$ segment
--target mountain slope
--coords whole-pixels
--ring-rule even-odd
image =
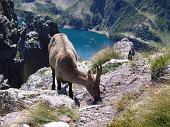
[[[95,29],[101,31],[108,31],[111,38],[115,38],[121,36],[130,36],[139,38],[145,41],[154,41],[159,42],[163,41],[162,35],[166,30],[166,33],[170,31],[170,0],[160,0],[162,1],[156,0],[113,0],[73,0],[70,1],[66,0],[46,0],[45,2],[40,0],[35,0],[33,4],[32,10],[26,9],[40,15],[45,15],[50,14],[50,16],[55,17],[56,21],[57,21],[62,25],[69,25],[81,28],[91,29]],[[20,5],[21,9],[27,5],[27,9],[30,3],[25,3],[25,2]]]

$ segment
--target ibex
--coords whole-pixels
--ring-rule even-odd
[[[52,90],[55,90],[55,77],[56,77],[58,85],[57,89],[60,90],[61,90],[61,83],[68,83],[69,87],[69,97],[73,98],[72,85],[72,83],[81,84],[79,85],[85,86],[88,91],[90,94],[94,99],[96,101],[100,99],[100,89],[99,87],[100,83],[100,79],[102,72],[102,66],[98,66],[97,69],[97,74],[95,75],[91,74],[91,73],[90,69],[87,74],[79,70],[77,66],[77,61],[78,57],[76,52],[71,42],[65,34],[61,33],[57,34],[56,34],[52,37],[48,46],[49,56],[49,63],[52,69],[52,75],[53,79]]]

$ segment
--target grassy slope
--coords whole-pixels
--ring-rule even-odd
[[[160,46],[159,51],[152,53],[146,57],[151,60],[150,61],[151,75],[153,76],[154,74],[154,78],[152,78],[157,85],[153,87],[149,87],[145,90],[145,94],[142,96],[136,101],[130,104],[124,111],[125,112],[119,112],[117,117],[113,118],[112,122],[107,125],[107,127],[169,127],[170,125],[170,83],[168,82],[163,81],[163,84],[159,79],[158,81],[159,77],[164,76],[164,71],[163,71],[170,63],[169,51],[170,49],[168,46],[164,47]],[[118,105],[118,109],[120,109],[125,102],[129,100],[128,98],[123,99]]]
[[[149,95],[149,97],[145,98],[144,101],[136,103],[125,111],[121,116],[113,119],[113,121],[106,127],[169,127],[170,125],[170,91],[169,93],[170,89],[169,83],[168,85],[162,87],[162,88],[155,90],[150,90]]]

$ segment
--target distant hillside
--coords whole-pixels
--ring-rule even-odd
[[[20,4],[17,0],[17,4],[16,8],[23,10],[30,11],[39,15],[49,15],[55,19],[61,25],[69,25],[82,28],[90,29],[94,29],[100,31],[108,31],[112,39],[119,38],[123,36],[127,36],[133,38],[141,39],[145,41],[152,41],[159,42],[163,41],[164,42],[168,40],[167,36],[170,30],[170,1],[168,0],[113,0],[72,0],[44,0],[46,1],[38,0],[20,0]]]

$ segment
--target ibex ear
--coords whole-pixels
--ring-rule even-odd
[[[89,70],[88,73],[88,79],[92,79],[91,70]]]

